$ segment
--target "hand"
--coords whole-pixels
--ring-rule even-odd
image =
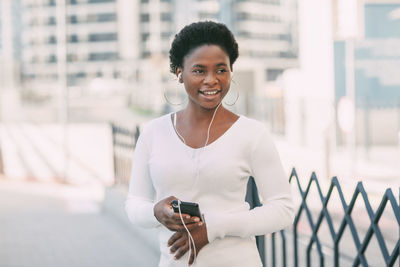
[[[186,231],[183,225],[179,214],[174,212],[171,205],[171,201],[178,198],[171,196],[159,201],[154,207],[154,215],[158,221],[170,230],[178,232]],[[190,231],[200,226],[199,225],[200,219],[195,216],[191,216],[187,214],[182,214],[182,217],[188,230]]]
[[[175,259],[181,258],[189,249],[189,237],[187,232],[175,232],[168,241],[168,245],[171,253],[175,253]],[[195,244],[196,250],[196,256],[202,248],[209,243],[208,239],[207,234],[206,224],[202,223],[200,224],[202,225],[190,231]],[[190,256],[189,265],[191,265],[194,261],[194,256],[193,245],[192,247],[192,252]]]

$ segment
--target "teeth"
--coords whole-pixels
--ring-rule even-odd
[[[219,91],[217,90],[215,91],[207,91],[203,92],[203,94],[208,95],[214,95]]]

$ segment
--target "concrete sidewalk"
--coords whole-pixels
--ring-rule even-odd
[[[148,267],[157,266],[159,256],[156,248],[143,239],[140,230],[124,225],[111,214],[101,209],[100,203],[93,198],[87,197],[86,199],[73,197],[74,190],[80,191],[78,195],[84,195],[86,189],[87,196],[96,195],[88,189],[76,188],[68,188],[70,194],[65,195],[66,186],[56,184],[44,186],[40,184],[10,181],[0,177],[0,267],[80,267],[139,266]]]

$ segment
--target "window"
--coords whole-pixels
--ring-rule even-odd
[[[118,54],[114,52],[104,52],[102,53],[90,53],[89,56],[89,60],[92,61],[101,61],[110,60],[114,60],[118,58]]]
[[[267,81],[275,81],[283,72],[283,70],[281,69],[267,69]]]
[[[291,35],[289,34],[279,34],[279,40],[288,40],[286,41],[291,40]]]
[[[69,36],[69,42],[72,43],[77,43],[78,41],[78,36],[75,34],[73,34]]]
[[[69,16],[69,22],[72,24],[76,24],[78,22],[77,17],[76,15],[73,15]]]
[[[95,21],[99,22],[116,21],[117,16],[116,15],[115,13],[101,13],[103,14],[98,14],[97,16],[97,20]]]
[[[75,74],[75,77],[78,78],[85,78],[86,77],[86,73],[84,72],[79,72]]]
[[[281,20],[279,16],[270,15],[262,14],[256,14],[244,12],[241,12],[237,14],[237,20],[249,20],[267,22],[280,22]]]
[[[88,3],[105,3],[110,2],[114,2],[117,0],[88,0]]]
[[[57,62],[57,58],[56,55],[50,55],[47,61],[49,63],[56,63]]]
[[[150,35],[149,33],[142,33],[141,36],[141,38],[143,42],[147,41]]]
[[[56,25],[56,18],[52,16],[53,17],[49,17],[47,21],[47,25]]]
[[[141,14],[140,19],[141,22],[149,22],[150,20],[150,15],[148,14]]]
[[[151,55],[152,54],[148,51],[143,51],[141,54],[142,58],[149,58]]]
[[[117,34],[115,33],[100,33],[98,34],[90,34],[89,37],[89,41],[92,42],[112,41],[118,40],[117,39]]]
[[[48,40],[48,43],[51,44],[56,44],[57,42],[57,40],[55,36],[50,36]]]
[[[281,58],[295,58],[296,56],[293,52],[289,51],[284,51],[286,52],[280,52],[279,55]]]
[[[170,32],[162,32],[161,35],[161,39],[165,40],[169,40],[170,38],[173,34]]]
[[[161,21],[172,21],[172,18],[170,13],[161,13]]]

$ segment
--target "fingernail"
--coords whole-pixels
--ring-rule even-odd
[[[174,260],[177,260],[177,257],[175,255]]]
[[[195,222],[199,222],[200,220],[200,219],[196,217],[194,220]]]
[[[202,226],[203,224],[203,222],[198,223],[199,226]]]
[[[191,217],[189,216],[184,217],[187,219],[188,219]]]

